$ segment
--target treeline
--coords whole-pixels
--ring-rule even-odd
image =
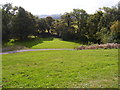
[[[60,37],[64,40],[76,40],[83,43],[120,43],[120,24],[119,26],[120,20],[120,3],[118,3],[118,5],[111,8],[107,7],[100,8],[96,13],[92,14],[88,14],[85,10],[81,9],[73,9],[73,11],[69,13],[68,12],[64,13],[65,14],[61,16],[61,19],[53,19],[53,18],[49,16],[45,18],[39,18],[36,16],[35,16],[21,7],[14,7],[9,3],[2,6],[2,39],[3,41],[7,41],[10,39],[25,40],[29,37],[27,36],[38,36],[38,38],[41,34],[43,36],[47,34],[48,35],[53,35],[55,34]]]

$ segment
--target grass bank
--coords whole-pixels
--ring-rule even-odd
[[[52,37],[48,38],[36,38],[30,39],[26,41],[16,41],[12,40],[7,43],[4,44],[3,47],[7,52],[7,50],[10,51],[8,50],[12,51],[10,50],[24,49],[29,49],[27,48],[34,49],[47,49],[51,48],[49,49],[56,48],[72,48],[72,49],[77,47],[80,46],[80,43],[78,43],[67,41],[63,41],[63,40],[59,38],[55,38]]]

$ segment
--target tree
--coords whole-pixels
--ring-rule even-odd
[[[14,27],[13,34],[14,32],[14,37],[18,39],[23,40],[27,39],[27,37],[33,33],[35,26],[35,22],[32,14],[27,12],[26,10],[25,12],[25,9],[21,7],[18,8],[18,13],[16,15],[14,19]]]
[[[28,28],[30,32],[30,35],[34,35],[37,28],[36,26],[37,22],[36,21],[36,17],[29,12],[27,12],[28,16],[29,27]]]
[[[78,25],[77,26],[77,30],[76,37],[80,42],[85,42],[83,41],[87,42],[87,36],[86,38],[87,30],[87,20],[89,16],[85,10],[81,9],[73,9],[72,16],[72,17],[74,21],[74,26]]]
[[[11,35],[12,23],[12,18],[13,14],[11,12],[12,8],[12,4],[9,3],[2,6],[2,38],[3,40],[7,40],[10,39]]]
[[[117,21],[113,22],[113,23],[110,28],[111,30],[110,38],[110,42],[119,43],[120,43],[120,21]]]
[[[66,24],[67,22],[68,31],[71,27],[72,19],[72,17],[71,13],[67,13],[67,11],[65,14],[61,16],[61,18]]]
[[[54,24],[54,27],[55,31],[59,37],[60,35],[61,37],[62,32],[66,31],[67,29],[67,27],[64,22],[60,20],[56,20]]]
[[[119,12],[118,7],[114,6],[112,8],[106,7],[101,8],[102,12],[103,10],[102,15],[99,22],[98,26],[98,30],[99,30],[96,35],[97,35],[97,39],[99,39],[104,43],[108,43],[106,42],[110,41],[110,37],[112,40],[113,38],[111,38],[111,33],[111,29],[110,29],[113,24],[113,22],[116,22],[118,20],[119,16]],[[100,10],[99,12],[101,12]]]
[[[118,18],[117,18],[120,22],[120,1],[119,1],[117,6],[118,10]]]
[[[104,8],[100,8],[103,12],[103,22],[102,20],[103,24],[103,27],[105,27],[110,30],[110,27],[114,21],[117,21],[118,19],[119,14],[117,13],[119,13],[117,7],[111,7],[113,8],[106,7],[102,7]]]
[[[40,18],[40,19],[24,9],[25,8],[19,7],[12,7],[11,3],[10,5],[9,3],[2,6],[2,27],[3,31],[2,32],[3,40],[8,40],[12,38],[23,40],[27,39],[29,35],[38,35],[42,34],[43,35],[48,35],[57,33],[57,35],[61,37],[65,40],[72,40],[76,39],[82,42],[88,41],[101,44],[99,43],[104,42],[102,43],[112,42],[120,42],[120,40],[117,38],[120,38],[119,26],[120,20],[120,1],[117,6],[118,7],[114,6],[112,8],[106,7],[101,8],[94,14],[87,14],[87,12],[85,10],[81,9],[73,9],[73,11],[69,13],[67,11],[63,16],[62,14],[61,19],[57,20],[55,20],[51,17],[49,16],[45,18]],[[47,29],[48,33],[46,34],[45,33]]]
[[[46,17],[45,21],[46,19],[48,33],[50,33],[50,28],[51,30],[53,25],[54,19],[51,17],[50,16]]]
[[[48,27],[48,26],[45,19],[43,18],[41,18],[40,20],[39,18],[38,25],[39,32],[45,33],[45,32]]]
[[[72,14],[75,19],[76,23],[78,27],[77,33],[78,31],[78,33],[82,31],[83,28],[84,30],[85,24],[87,20],[88,15],[85,10],[81,9],[73,9],[73,10]]]
[[[100,32],[101,28],[102,28],[102,24],[101,20],[103,15],[103,12],[101,11],[97,11],[95,14],[91,15],[90,16],[87,22],[88,31],[88,35],[87,35],[90,42],[92,42],[97,43],[95,42],[100,41],[100,39],[98,35],[95,33]]]

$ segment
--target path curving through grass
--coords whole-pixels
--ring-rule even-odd
[[[36,51],[49,50],[73,50],[75,49],[70,49],[64,48],[62,49],[31,49],[19,50],[9,51],[0,53],[1,54],[5,54],[16,53],[21,52],[32,51]]]

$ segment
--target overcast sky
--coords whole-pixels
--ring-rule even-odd
[[[105,6],[110,7],[116,5],[120,0],[0,0],[0,3],[4,4],[5,3],[12,3],[13,6],[22,6],[26,10],[30,12],[35,15],[48,14],[61,14],[59,13],[63,14],[63,13],[72,11],[74,8],[78,8],[83,9],[87,11],[87,13],[94,13],[97,9],[98,11],[98,8]]]

